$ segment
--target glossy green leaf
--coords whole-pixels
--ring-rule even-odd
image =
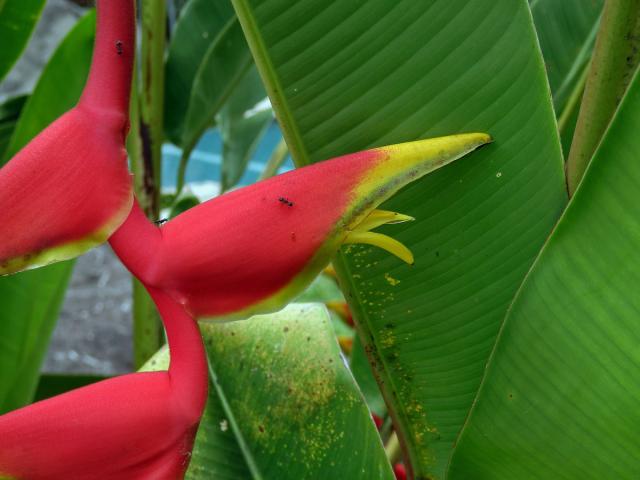
[[[261,104],[267,97],[262,81],[254,65],[252,65],[238,85],[220,112],[218,123],[223,141],[223,147],[221,181],[222,192],[234,186],[239,182],[260,141],[273,119],[273,114],[270,106]]]
[[[336,259],[345,291],[399,432],[417,478],[440,478],[481,380],[482,373],[507,307],[566,202],[562,160],[544,67],[526,0],[369,0],[365,2],[327,2],[323,0],[301,0],[293,4],[279,0],[233,0],[294,160],[300,165],[375,146],[461,132],[489,132],[495,143],[408,186],[382,207],[414,216],[417,221],[379,229],[411,247],[417,262],[412,268],[374,247],[354,247]]]
[[[19,408],[31,402],[37,388],[41,365],[47,350],[49,339],[57,319],[72,268],[72,263],[64,262],[44,268],[20,273],[10,277],[0,277],[0,302],[2,306],[0,313],[0,396],[0,414]]]
[[[245,321],[221,324],[208,323],[201,326],[209,359],[212,382],[208,403],[197,437],[187,478],[191,480],[202,479],[340,478],[393,479],[392,473],[368,409],[340,353],[326,309],[319,304],[292,304],[281,312],[253,317]],[[158,355],[147,369],[166,368],[168,363],[165,352]]]
[[[0,106],[0,158],[2,158],[8,146],[14,131],[15,127],[28,96],[27,95],[24,95],[11,98],[1,105]]]
[[[226,480],[249,479],[253,478],[239,442],[241,441],[230,426],[227,414],[212,382],[210,382],[208,399],[206,409],[202,418],[192,454],[192,459],[185,480],[208,480],[214,478],[218,480]]]
[[[208,48],[218,40],[221,32],[234,15],[233,9],[228,1],[208,0],[191,0],[181,9],[179,18],[171,38],[166,65],[165,76],[165,133],[172,142],[181,145],[183,125],[191,97],[193,85],[197,72],[205,58]]]
[[[74,262],[64,262],[39,269],[0,278],[0,379],[0,412],[6,412],[30,402],[36,389],[41,364],[47,349],[49,338],[55,324]],[[62,42],[45,68],[32,95],[24,106],[5,157],[5,161],[52,121],[74,105],[79,96],[88,72],[91,57],[94,34],[95,15],[91,13],[82,18]]]
[[[530,4],[543,56],[557,114],[562,113],[569,97],[578,84],[579,80],[591,57],[604,0],[532,0]]]
[[[45,0],[0,0],[0,45],[3,45],[0,49],[0,81],[4,78],[21,54],[24,49],[43,8]]]
[[[637,75],[572,200],[524,283],[507,317],[472,414],[465,428],[451,466],[451,478],[532,479],[631,479],[640,477],[640,443],[637,438],[640,427],[640,386],[636,377],[640,364],[640,331],[638,327],[640,276],[640,213],[636,207],[640,183],[640,136],[640,79]]]

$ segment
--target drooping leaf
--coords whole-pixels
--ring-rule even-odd
[[[261,139],[272,121],[273,114],[269,105],[261,105],[262,101],[266,100],[266,94],[260,77],[255,66],[251,66],[220,112],[218,123],[222,135],[223,145],[221,181],[221,189],[225,191],[237,184],[240,180]]]
[[[414,216],[418,221],[381,229],[409,246],[415,254],[416,264],[411,268],[372,248],[354,247],[336,260],[348,299],[393,414],[416,477],[442,478],[447,459],[470,407],[507,306],[566,202],[561,156],[545,73],[526,0],[473,0],[332,2],[303,0],[290,5],[277,0],[233,0],[294,160],[301,165],[374,146],[457,132],[484,131],[491,134],[496,142],[482,151],[430,175],[403,190],[382,207]]]
[[[43,8],[45,0],[2,0],[0,3],[0,45],[3,45],[0,49],[0,81],[4,78],[21,54],[24,49]]]
[[[326,309],[318,304],[292,304],[283,311],[273,314],[256,316],[246,321],[222,324],[207,324],[201,326],[209,359],[212,382],[207,409],[199,429],[187,479],[348,478],[389,479],[393,477],[373,421],[360,393],[340,354]],[[154,359],[153,369],[167,368],[167,354],[165,350]]]
[[[39,269],[0,278],[0,331],[0,379],[0,412],[5,412],[29,403],[36,389],[40,366],[45,355],[50,335],[56,322],[73,263],[65,262]],[[24,106],[5,157],[8,158],[25,144],[51,121],[73,106],[78,98],[87,75],[91,58],[94,34],[95,15],[91,13],[81,19],[60,45],[45,68],[32,95]]]
[[[565,479],[636,478],[640,475],[638,431],[640,427],[640,388],[638,381],[640,331],[638,327],[640,276],[640,214],[636,206],[640,182],[640,139],[637,134],[640,124],[640,77],[636,76],[570,204],[538,258],[517,296],[506,319],[473,410],[451,464],[451,478],[531,479],[548,478]]]
[[[191,151],[206,128],[213,122],[214,118],[240,82],[251,63],[251,56],[238,21],[234,16],[220,31],[215,40],[209,46],[194,78],[187,111],[184,118],[183,127],[180,143],[185,152],[185,156]]]
[[[165,132],[168,138],[180,146],[184,121],[188,110],[194,81],[199,68],[206,59],[206,54],[209,47],[219,40],[219,36],[224,27],[235,16],[229,1],[205,0],[190,0],[180,11],[180,15],[171,39],[166,63],[165,94]]]

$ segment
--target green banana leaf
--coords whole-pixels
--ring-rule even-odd
[[[238,85],[220,112],[218,122],[223,142],[221,182],[222,191],[226,191],[236,185],[242,177],[260,141],[273,119],[273,113],[270,107],[256,109],[259,103],[267,97],[260,77],[254,64],[252,65]]]
[[[502,320],[515,293],[566,203],[561,151],[547,81],[527,0],[369,0],[365,2],[301,0],[293,4],[279,0],[232,0],[294,159],[298,166],[366,148],[453,133],[476,131],[491,133],[495,143],[428,176],[406,188],[382,207],[414,216],[417,222],[380,228],[381,232],[395,237],[413,250],[417,262],[412,268],[374,247],[353,247],[339,255],[335,262],[348,300],[359,325],[360,335],[393,418],[407,459],[416,478],[442,478],[456,438],[470,408]]]
[[[43,268],[0,278],[0,379],[0,414],[30,403],[37,387],[41,364],[47,349],[49,339],[56,322],[72,268],[74,262],[64,262]],[[73,106],[78,98],[87,75],[91,57],[95,26],[95,14],[91,12],[81,19],[61,43],[46,66],[31,96],[24,106],[4,158],[5,162],[41,130],[57,117]]]
[[[198,432],[187,479],[192,480],[204,479],[341,478],[392,479],[393,475],[369,411],[340,353],[326,308],[318,304],[292,304],[284,310],[274,314],[257,316],[245,321],[222,324],[205,324],[201,326],[209,361],[212,381],[207,408]],[[159,354],[146,369],[167,368],[167,350]]]
[[[19,57],[23,51],[32,32],[40,16],[45,0],[0,0],[0,45],[3,45],[0,49],[0,81],[4,78]]]
[[[636,203],[640,186],[640,78],[637,74],[575,195],[526,279],[507,316],[475,405],[451,464],[451,479],[481,478],[500,479],[640,479],[640,408],[640,387],[637,376],[640,365],[639,292],[640,288],[640,212]]]

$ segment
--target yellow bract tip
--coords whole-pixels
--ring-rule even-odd
[[[467,133],[434,138],[409,142],[382,147],[377,150],[387,155],[387,160],[382,162],[372,173],[374,177],[387,180],[399,174],[406,179],[401,183],[407,183],[413,179],[418,178],[447,164],[465,155],[483,145],[492,142],[491,136],[484,133]]]

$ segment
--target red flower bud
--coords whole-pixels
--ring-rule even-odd
[[[166,291],[197,318],[245,317],[255,313],[277,310],[305,288],[329,262],[341,245],[352,243],[364,243],[381,247],[408,263],[413,263],[413,256],[405,246],[390,237],[369,231],[384,224],[413,220],[409,216],[375,209],[378,205],[408,183],[466,154],[491,140],[486,134],[463,134],[374,149],[315,164],[236,190],[194,207],[158,228],[148,221],[136,203],[126,223],[110,238],[111,245],[127,267],[147,284]]]
[[[78,389],[0,416],[0,478],[12,478],[28,480],[72,479],[93,480],[113,479],[126,480],[181,478],[187,468],[198,423],[206,402],[207,390],[207,368],[203,344],[196,322],[178,305],[164,293],[150,289],[166,328],[171,354],[169,371],[138,373],[121,376]]]
[[[384,422],[384,420],[376,414],[372,413],[372,418],[378,430],[380,430]]]
[[[134,0],[99,0],[96,42],[88,81],[78,105],[55,121],[13,157],[0,171],[0,253],[0,275],[11,273],[74,257],[106,240],[125,219],[131,208],[132,188],[124,143],[128,127],[128,105],[135,45],[135,29]]]
[[[397,463],[393,468],[395,476],[397,480],[406,480],[407,478],[406,470],[404,465],[400,463]]]

